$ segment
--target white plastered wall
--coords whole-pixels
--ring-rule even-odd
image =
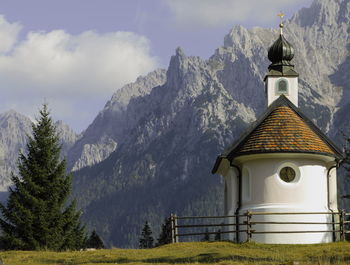
[[[231,216],[235,215],[238,206],[239,194],[239,188],[238,190],[239,181],[238,179],[239,173],[237,169],[233,167],[229,167],[224,176],[225,178],[225,193],[226,191],[225,198],[225,215],[227,216]],[[236,241],[236,233],[227,233],[224,239],[230,240],[232,241]],[[231,225],[233,226],[227,226],[223,227],[224,232],[225,231],[233,231],[236,229],[235,225]],[[236,219],[232,217],[225,219],[226,223],[230,224],[234,224],[236,223]]]
[[[331,212],[328,208],[328,192],[327,181],[328,163],[317,156],[314,158],[311,156],[299,158],[297,157],[272,157],[261,155],[256,158],[242,162],[242,167],[247,169],[250,175],[251,191],[250,197],[242,195],[242,203],[239,214],[243,214],[248,211],[257,212]],[[287,244],[308,243],[321,243],[333,241],[333,234],[329,232],[322,233],[254,234],[252,240],[264,243],[283,243]],[[331,215],[265,215],[263,216],[254,216],[252,221],[287,222],[331,222]],[[252,228],[258,231],[321,231],[332,230],[332,225],[310,225],[290,224],[286,225],[266,224],[259,224]],[[296,180],[292,183],[287,183],[280,179],[278,171],[285,166],[289,166],[295,169],[297,175]],[[336,174],[331,175],[333,194],[330,194],[336,204],[336,180]],[[239,240],[242,242],[246,240],[246,234],[241,232]]]
[[[333,167],[330,169],[329,176],[329,203],[330,209],[334,211],[338,211],[337,185],[337,171],[335,167]]]
[[[284,94],[295,106],[298,106],[298,78],[296,77],[272,77],[268,76],[266,80],[267,98],[268,106],[274,102],[281,94],[277,93],[277,87],[276,89],[277,84],[280,79],[285,79],[288,83],[288,94]]]
[[[337,171],[335,166],[331,165],[328,167],[330,168],[329,175],[329,207],[331,211],[335,212],[339,211],[338,207],[338,203],[337,184]],[[334,216],[333,221],[335,222],[339,222],[339,216]],[[340,239],[340,235],[337,233],[335,238],[333,238],[337,241],[341,240]],[[339,230],[340,228],[340,226],[339,225],[335,225],[335,230]]]
[[[283,158],[262,158],[245,162],[244,168],[247,168],[250,173],[251,183],[251,196],[249,201],[243,199],[247,196],[243,196],[242,207],[250,205],[261,204],[293,204],[305,208],[327,208],[327,168],[325,162],[318,160],[291,158],[293,159]],[[289,166],[295,169],[297,176],[297,181],[293,183],[287,183],[280,179],[278,172],[285,166]]]

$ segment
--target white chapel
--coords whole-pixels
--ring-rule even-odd
[[[241,138],[225,150],[217,159],[212,172],[222,175],[225,180],[225,215],[239,215],[247,212],[268,213],[251,217],[257,224],[253,227],[258,231],[268,231],[273,233],[252,234],[252,240],[260,243],[297,244],[324,243],[336,241],[336,233],[323,231],[334,231],[334,215],[321,213],[329,213],[338,211],[337,198],[337,181],[336,170],[343,155],[342,151],[310,120],[306,117],[298,107],[298,73],[294,70],[294,66],[291,62],[294,56],[294,50],[283,34],[283,24],[280,23],[281,32],[278,38],[269,49],[268,56],[271,63],[264,81],[266,90],[267,108],[265,112],[244,134]],[[246,241],[247,233],[230,233],[230,239],[240,243]],[[230,222],[236,224],[237,230],[243,230],[245,226],[240,226],[244,219],[234,218]],[[314,231],[309,233],[293,233],[293,231]],[[291,214],[267,214],[269,213],[295,213]],[[285,222],[285,224],[274,224],[274,222]],[[310,222],[323,224],[306,224]],[[294,222],[299,222],[299,224],[289,224]],[[285,231],[289,233],[279,233]]]

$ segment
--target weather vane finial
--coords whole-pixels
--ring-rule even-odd
[[[283,33],[283,25],[284,27],[283,22],[283,18],[285,15],[281,10],[280,12],[277,16],[281,17],[280,18],[280,25],[279,23],[280,31],[281,36]]]

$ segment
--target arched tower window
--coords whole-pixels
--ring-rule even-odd
[[[283,94],[287,95],[289,94],[288,91],[288,81],[286,79],[282,78],[278,80],[276,84],[276,94],[280,95]]]

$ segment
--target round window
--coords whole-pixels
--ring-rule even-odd
[[[296,173],[294,169],[290,167],[285,167],[280,170],[280,174],[279,175],[282,180],[289,183],[290,182],[294,181],[296,177]]]

